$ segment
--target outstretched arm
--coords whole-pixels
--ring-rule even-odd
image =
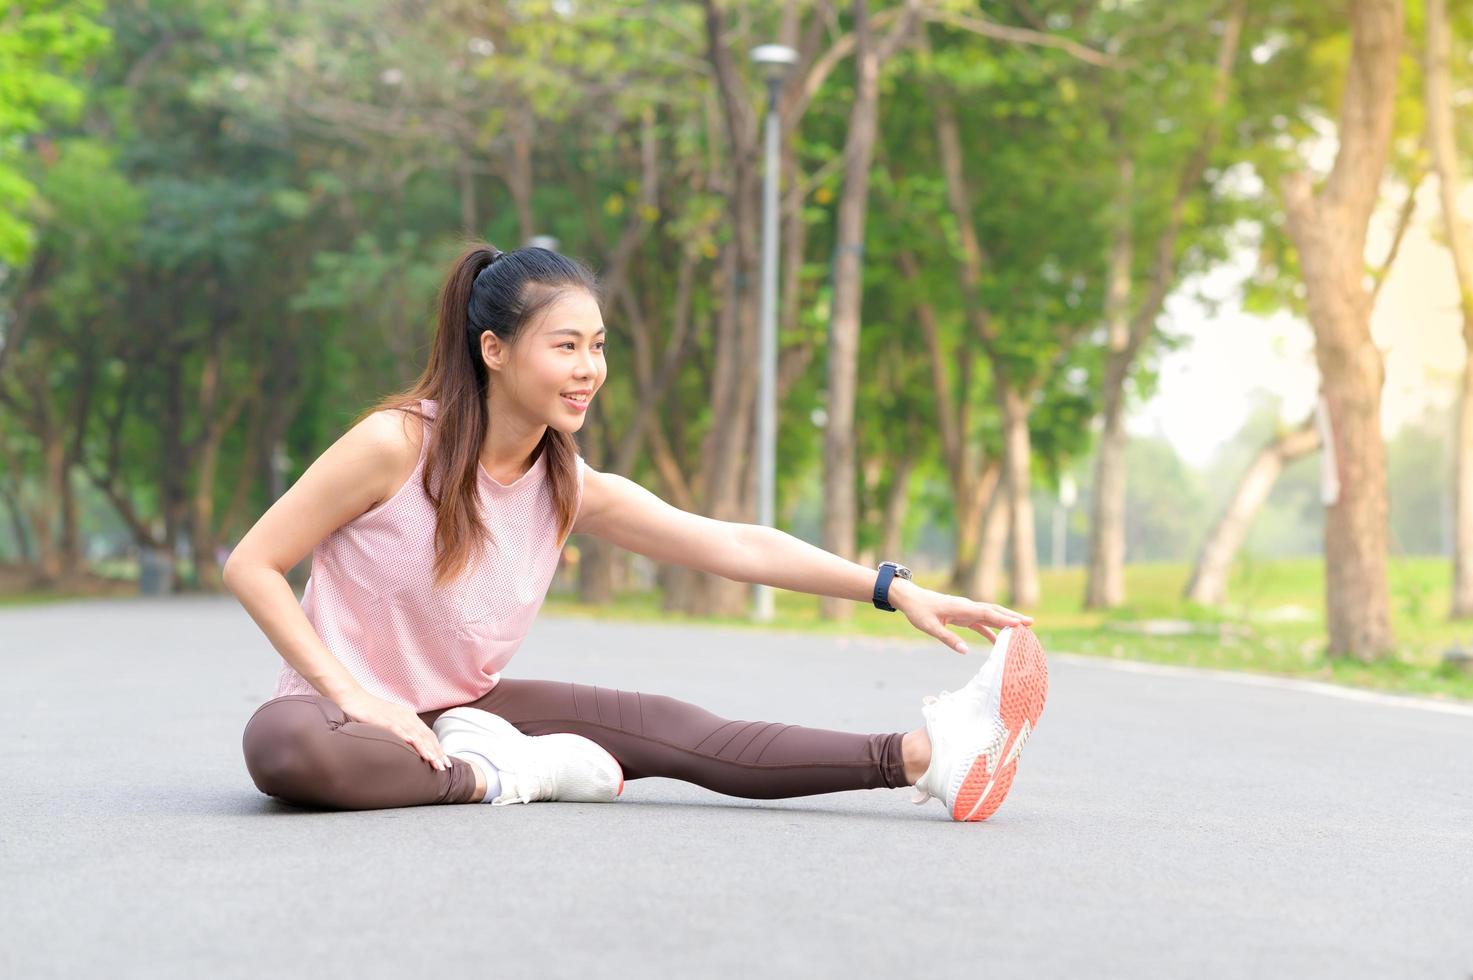
[[[676,508],[624,476],[587,470],[582,503],[573,531],[599,537],[621,547],[663,562],[671,562],[741,582],[758,583],[792,591],[868,602],[872,597],[877,571],[840,557],[776,529],[756,525],[720,521]],[[1031,623],[1031,618],[992,604],[935,592],[898,578],[892,582],[887,600],[915,626],[962,654],[967,646],[944,626],[951,624],[971,628],[992,639],[992,629]]]

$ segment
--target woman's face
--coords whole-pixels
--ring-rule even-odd
[[[534,424],[546,424],[567,434],[580,430],[592,399],[607,377],[604,350],[606,333],[599,308],[592,296],[581,288],[573,288],[552,302],[534,320],[526,325],[510,351],[489,333],[483,334],[483,353],[493,371],[493,393],[497,387],[513,401],[516,410]],[[504,365],[497,371],[493,358]]]

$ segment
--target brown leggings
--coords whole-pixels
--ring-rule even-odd
[[[491,692],[467,705],[498,714],[528,736],[570,731],[596,741],[620,763],[626,780],[654,776],[676,778],[733,796],[761,799],[792,797],[856,789],[906,786],[900,733],[866,735],[762,722],[728,721],[694,705],[673,698],[564,682],[502,678]],[[453,757],[450,771],[435,770],[406,742],[380,726],[350,721],[331,699],[314,695],[285,695],[261,704],[244,728],[243,749],[248,771],[260,791],[296,805],[355,810],[470,802],[474,794],[474,773],[465,761]],[[428,726],[448,708],[418,714]]]

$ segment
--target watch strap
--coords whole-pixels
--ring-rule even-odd
[[[887,598],[890,584],[895,576],[897,567],[894,562],[882,562],[879,567],[879,572],[874,587],[872,600],[875,608],[886,611],[896,611],[894,607],[888,603]]]

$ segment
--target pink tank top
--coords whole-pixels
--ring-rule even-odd
[[[300,603],[323,642],[361,686],[371,694],[422,712],[472,702],[490,691],[526,635],[545,598],[559,559],[557,518],[541,452],[527,472],[508,486],[495,481],[483,467],[479,469],[480,514],[491,535],[479,561],[473,560],[458,579],[441,589],[433,586],[435,512],[420,483],[430,438],[427,426],[414,473],[393,496],[329,534],[314,549],[311,575]],[[319,693],[283,659],[273,696]],[[580,455],[575,460],[580,505],[586,465]],[[425,399],[420,404],[433,418],[436,401]]]

